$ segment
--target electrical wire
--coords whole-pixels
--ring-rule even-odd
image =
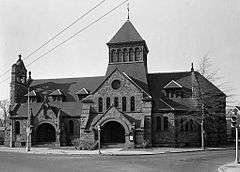
[[[62,42],[57,45],[45,53],[41,55],[34,60],[30,63],[26,65],[27,67],[31,65],[37,61],[38,60],[45,56],[57,48],[73,38],[82,32],[90,27],[94,24],[96,23],[114,11],[120,7],[127,2],[129,1],[127,0],[126,0],[122,2],[106,13],[100,17],[96,20],[95,20],[77,32],[68,38],[66,39]],[[6,79],[0,82],[0,84],[6,81],[9,78],[6,78]]]
[[[27,59],[37,52],[48,44],[60,35],[71,27],[75,24],[80,20],[82,19],[98,7],[106,1],[107,0],[103,0],[90,9],[85,13],[79,17],[70,24],[65,27],[65,28],[49,39],[45,42],[39,47],[32,52],[24,58],[22,58],[26,60]],[[10,72],[11,69],[8,69],[7,71],[0,75],[0,78],[4,76],[9,72]]]

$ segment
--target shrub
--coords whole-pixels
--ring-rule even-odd
[[[142,144],[142,148],[144,148],[144,149],[148,147],[149,147],[150,141],[148,139],[144,139]]]
[[[73,139],[72,144],[75,148],[75,149],[82,150],[93,150],[95,147],[95,143],[94,139],[86,135],[85,135],[80,138]]]

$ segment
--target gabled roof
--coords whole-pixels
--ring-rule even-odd
[[[54,96],[63,96],[65,94],[59,89],[56,90],[49,94],[49,95]]]
[[[120,43],[131,42],[135,42],[144,41],[143,39],[137,31],[133,25],[129,20],[127,20],[114,36],[108,43],[109,44]]]
[[[117,67],[110,73],[112,74],[106,75],[106,76],[104,80],[102,82],[98,87],[93,93],[95,93],[105,82],[115,71],[117,71],[124,77],[139,89],[144,92],[147,96],[151,98],[151,96],[148,92],[148,91],[143,88],[142,85],[140,85],[136,82],[124,72],[121,72]],[[88,97],[85,98],[86,100],[90,98]]]
[[[65,96],[65,101],[68,102],[72,102],[78,99],[77,98],[76,92],[80,90],[78,89],[85,88],[90,91],[90,92],[95,90],[96,88],[101,82],[104,78],[104,76],[97,76],[95,77],[91,77],[73,78],[69,78],[49,79],[45,79],[33,80],[30,86],[31,86],[31,89],[33,89],[39,94],[48,93],[46,94],[51,93],[56,90],[58,89],[62,90]]]
[[[165,86],[164,87],[165,89],[178,88],[182,88],[182,86],[178,83],[175,81],[173,80],[170,82]]]
[[[106,72],[106,76],[110,75],[117,67],[118,69],[118,70],[125,73],[132,78],[133,78],[142,82],[146,84],[148,83],[147,80],[147,71],[145,66],[143,62],[139,62],[135,63],[126,63],[108,64],[107,70]]]
[[[91,93],[85,88],[83,88],[79,90],[74,94],[81,95],[85,95]]]
[[[28,96],[29,94],[29,97],[34,97],[38,95],[36,94],[35,90],[30,91],[32,92],[28,92],[30,93],[23,96]]]

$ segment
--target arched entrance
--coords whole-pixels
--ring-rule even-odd
[[[56,140],[56,132],[54,126],[48,123],[42,123],[44,124],[40,124],[37,128],[36,133],[37,140],[36,138],[37,144],[44,143],[48,143],[55,142]]]
[[[125,143],[125,130],[124,128],[119,122],[115,121],[110,121],[106,123],[101,127],[101,143],[104,144],[112,144],[121,143]]]

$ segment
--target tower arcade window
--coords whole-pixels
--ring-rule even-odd
[[[20,134],[20,123],[21,122],[17,121],[15,123],[15,134]]]
[[[135,97],[133,95],[130,99],[130,109],[131,111],[135,111]]]
[[[126,97],[122,97],[122,111],[125,112],[126,112]]]
[[[99,99],[98,97],[98,111],[101,112],[103,111],[103,100],[101,96]]]
[[[134,52],[132,48],[130,48],[129,51],[129,61],[133,61],[134,59]]]
[[[118,56],[117,61],[120,62],[122,61],[122,52],[119,48],[117,51],[117,58]]]
[[[139,61],[140,59],[140,50],[141,49],[137,48],[135,50],[135,61]]]
[[[110,97],[107,97],[106,100],[106,108],[107,110],[110,106]]]
[[[127,62],[128,60],[128,53],[126,47],[123,51],[123,62]]]
[[[73,120],[70,120],[69,123],[69,133],[72,134],[74,133],[74,124]]]

